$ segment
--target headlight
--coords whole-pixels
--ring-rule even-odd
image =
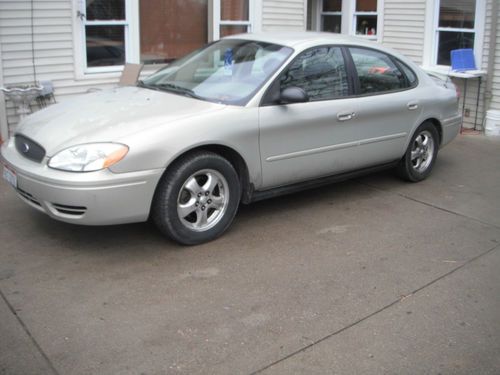
[[[107,168],[121,160],[128,153],[128,147],[124,145],[116,143],[95,143],[93,144],[84,144],[70,147],[61,151],[52,157],[49,161],[48,166],[55,169],[78,172],[86,172],[95,171]]]

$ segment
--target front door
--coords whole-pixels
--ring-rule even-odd
[[[260,135],[260,145],[263,181],[263,188],[275,187],[316,177],[330,174],[335,168],[333,156],[334,145],[343,139],[343,123],[354,110],[355,99],[348,98],[349,92],[347,73],[341,48],[324,46],[307,50],[297,57],[279,78],[279,87],[281,91],[289,87],[300,87],[310,97],[308,102],[283,105],[279,104],[270,104],[262,106],[259,111]],[[343,122],[341,116],[346,116]]]

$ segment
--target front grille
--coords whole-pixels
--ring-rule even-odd
[[[52,203],[53,208],[59,213],[67,215],[80,216],[84,215],[87,209],[87,207],[81,206],[75,206]]]
[[[29,159],[37,162],[41,162],[45,156],[46,152],[44,148],[40,145],[32,140],[20,134],[15,134],[15,144],[17,151],[25,157]]]
[[[20,196],[32,203],[38,206],[41,206],[40,202],[31,194],[21,189],[17,188],[17,191]]]

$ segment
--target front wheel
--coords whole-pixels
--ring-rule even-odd
[[[240,185],[238,176],[231,163],[217,154],[210,152],[196,152],[181,159],[172,165],[159,183],[152,207],[152,219],[160,230],[169,237],[184,245],[194,245],[212,240],[219,236],[229,227],[236,213],[240,198]]]
[[[428,177],[434,165],[437,156],[439,145],[439,136],[435,127],[432,123],[424,122],[416,130],[408,146],[406,153],[399,163],[397,169],[399,176],[406,180],[413,182],[418,182]]]

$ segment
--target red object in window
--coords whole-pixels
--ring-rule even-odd
[[[388,67],[372,67],[367,71],[371,74],[383,74],[388,73],[391,69]]]

